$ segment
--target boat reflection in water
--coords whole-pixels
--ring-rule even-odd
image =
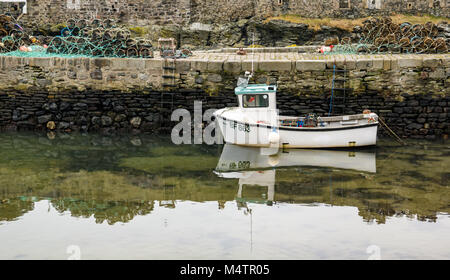
[[[276,169],[290,167],[315,167],[345,169],[372,173],[376,173],[376,155],[372,152],[335,150],[301,149],[282,150],[269,148],[255,148],[226,144],[223,150],[215,172],[220,178],[239,179],[239,187],[236,200],[239,203],[251,202],[256,203],[264,203],[268,205],[272,205],[274,200],[276,179]],[[249,200],[242,197],[244,186],[258,186],[267,188],[267,200]]]

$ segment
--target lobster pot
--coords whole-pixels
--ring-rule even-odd
[[[73,19],[69,19],[67,22],[67,27],[70,29],[72,29],[76,27],[76,21]]]
[[[127,56],[130,57],[139,57],[139,52],[137,48],[135,47],[128,47],[127,50]]]
[[[75,26],[72,30],[71,28],[71,36],[80,36],[81,34],[81,29],[79,27]]]
[[[104,33],[102,29],[98,28],[92,30],[91,35],[90,35],[93,40],[97,40],[103,37]]]
[[[48,53],[54,54],[59,53],[59,49],[53,45],[52,45],[48,47],[46,51]]]
[[[83,19],[81,19],[77,22],[76,26],[81,30],[85,29],[88,25],[87,21]]]
[[[106,29],[112,28],[114,25],[114,21],[110,19],[106,19],[103,23],[103,27]]]
[[[16,46],[15,42],[13,38],[8,36],[9,37],[4,37],[2,41],[3,44],[5,49],[9,51],[13,50]]]
[[[111,40],[116,37],[116,32],[113,30],[106,30],[103,34],[102,38],[105,40]]]
[[[136,46],[136,41],[133,39],[127,39],[125,42],[126,47],[132,47]]]
[[[448,43],[442,44],[442,41],[436,41],[439,37],[439,28],[434,23],[430,22],[423,24],[413,24],[406,22],[399,24],[393,23],[391,18],[387,17],[383,18],[373,18],[365,21],[360,33],[360,45],[375,45],[375,50],[368,46],[368,52],[378,53],[376,52],[405,53],[443,53],[448,52]],[[348,43],[341,41],[341,45]],[[444,35],[444,41],[446,40]]]
[[[151,48],[145,47],[141,47],[139,51],[139,56],[143,58],[153,58],[153,50],[152,52]]]
[[[80,54],[80,50],[78,46],[76,45],[73,46],[72,45],[68,51],[69,54]]]
[[[97,47],[93,49],[92,52],[92,56],[95,56],[102,57],[104,53],[104,50],[101,48]]]
[[[61,32],[61,36],[66,37],[71,36],[71,32],[69,28],[64,28]]]
[[[0,39],[3,37],[8,36],[8,32],[3,28],[0,26]]]
[[[24,36],[23,32],[20,30],[12,30],[9,32],[9,36],[13,37],[15,40],[19,40],[23,38]]]
[[[124,41],[128,40],[130,35],[126,32],[122,30],[121,30],[117,32],[116,35],[115,39],[120,41]]]
[[[103,23],[102,21],[98,19],[94,19],[91,23],[91,26],[95,28],[98,28],[103,27]]]
[[[117,57],[126,57],[127,55],[127,50],[123,48],[119,48],[121,49],[117,49],[116,54]]]
[[[103,56],[106,57],[111,57],[115,55],[115,51],[111,48],[105,48],[103,51]]]
[[[84,45],[82,50],[84,55],[93,55],[93,50],[96,48],[92,45],[90,44],[86,44]]]

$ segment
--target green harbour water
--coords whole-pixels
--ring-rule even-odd
[[[388,139],[381,139],[377,147],[352,150],[290,150],[268,155],[260,149],[220,145],[174,145],[166,136],[139,136],[105,137],[97,135],[61,134],[50,137],[44,134],[24,133],[1,133],[0,141],[0,259],[70,259],[76,247],[81,259],[370,259],[376,254],[380,259],[450,259],[450,191],[449,186],[450,142],[408,141],[411,145],[403,147]]]

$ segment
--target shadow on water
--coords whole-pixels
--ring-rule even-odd
[[[95,135],[59,135],[49,138],[44,134],[0,134],[0,221],[13,221],[32,210],[36,201],[47,200],[61,213],[67,212],[76,217],[94,217],[97,223],[107,222],[111,224],[128,222],[139,216],[151,214],[156,205],[177,209],[177,201],[216,201],[219,209],[224,209],[226,202],[235,201],[239,208],[245,208],[252,203],[264,204],[268,207],[284,203],[314,206],[320,204],[357,207],[363,220],[367,222],[385,223],[387,217],[406,216],[423,221],[435,221],[438,213],[449,213],[450,203],[447,168],[450,164],[448,143],[419,142],[407,147],[399,147],[388,141],[381,141],[378,147],[353,150],[285,150],[274,153],[263,149],[246,148],[228,145],[221,146],[185,145],[178,146],[171,144],[170,138],[154,136],[106,137]]]

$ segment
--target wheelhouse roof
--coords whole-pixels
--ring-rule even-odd
[[[276,93],[277,88],[276,85],[256,84],[250,84],[246,87],[236,87],[235,90],[235,95],[252,94],[271,93]]]

